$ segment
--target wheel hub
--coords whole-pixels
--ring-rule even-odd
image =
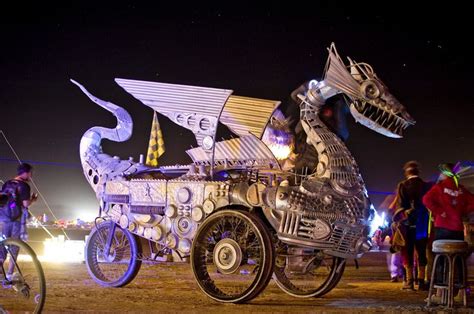
[[[240,265],[242,261],[242,252],[240,246],[234,239],[226,238],[219,241],[216,245],[213,252],[213,257],[214,263],[217,267],[220,272],[224,274],[230,274],[236,271]]]
[[[106,254],[106,253],[104,250],[101,255],[102,255],[104,262],[111,263],[115,261],[116,255],[116,251],[114,250],[110,250],[112,251],[108,253],[110,254]]]

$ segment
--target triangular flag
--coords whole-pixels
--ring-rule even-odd
[[[147,152],[146,165],[156,167],[158,166],[158,159],[165,151],[164,142],[156,111],[154,113],[151,130],[150,135],[148,150]]]

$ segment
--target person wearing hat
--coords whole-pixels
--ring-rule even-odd
[[[427,263],[426,248],[428,240],[428,228],[429,214],[426,208],[423,204],[422,198],[432,185],[420,178],[420,164],[416,161],[408,161],[403,167],[405,179],[398,184],[397,193],[398,204],[396,212],[397,216],[402,217],[400,223],[403,224],[404,236],[404,244],[401,248],[402,262],[405,269],[406,278],[402,289],[407,290],[414,290],[414,268],[415,262],[414,257],[415,249],[417,254],[417,278],[418,290],[427,290],[428,286],[425,280],[425,271]]]
[[[434,240],[444,239],[459,240],[464,240],[464,229],[462,217],[474,211],[474,195],[469,192],[466,188],[459,183],[459,168],[450,162],[439,165],[440,175],[439,182],[431,188],[423,198],[423,202],[428,209],[434,215],[434,231],[435,233]]]
[[[21,163],[17,169],[17,176],[12,179],[5,182],[2,187],[2,192],[13,196],[14,200],[10,203],[0,209],[0,236],[3,236],[7,238],[15,238],[25,240],[27,239],[26,220],[28,216],[28,208],[37,198],[37,193],[31,195],[31,190],[28,182],[32,177],[32,165],[25,163]],[[4,262],[6,250],[0,247],[0,263]],[[7,278],[12,275],[14,264],[10,263],[6,274]],[[12,253],[17,255],[18,251]]]
[[[469,192],[466,188],[459,183],[459,178],[460,168],[451,163],[439,164],[440,175],[438,183],[429,190],[423,198],[423,202],[428,209],[432,214],[434,218],[434,240],[439,240],[443,239],[452,240],[464,240],[464,232],[463,217],[471,212],[474,212],[474,195]],[[439,290],[437,294],[432,296],[432,302],[440,303],[441,295]],[[436,277],[440,279],[443,267],[440,264],[436,272]],[[455,298],[462,298],[461,293]]]

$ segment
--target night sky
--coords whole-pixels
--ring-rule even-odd
[[[130,112],[135,124],[133,137],[126,143],[103,142],[104,152],[124,158],[132,156],[137,160],[140,153],[146,153],[153,112],[114,83],[114,77],[231,89],[237,95],[286,101],[291,91],[307,79],[321,79],[327,56],[327,47],[334,41],[340,55],[371,64],[378,75],[418,123],[406,130],[404,139],[391,139],[367,129],[348,116],[350,135],[347,145],[358,163],[369,191],[393,191],[402,176],[401,168],[404,162],[415,159],[421,162],[424,179],[435,179],[436,165],[443,161],[474,160],[474,86],[471,78],[474,67],[471,46],[473,29],[467,9],[462,7],[417,9],[397,1],[382,9],[365,3],[369,8],[339,8],[332,5],[307,6],[301,4],[294,8],[248,9],[227,8],[151,7],[131,3],[115,7],[30,7],[2,8],[0,64],[1,68],[0,106],[2,119],[0,126],[22,159],[32,161],[35,167],[34,180],[59,218],[93,217],[99,208],[94,194],[83,176],[78,154],[79,141],[83,133],[92,126],[115,127],[114,117],[90,101],[69,79],[77,80],[96,96],[121,106]],[[184,150],[195,144],[193,134],[160,116],[167,152],[159,159],[163,165],[190,162]],[[15,158],[4,141],[0,139],[0,179],[7,179],[14,175],[16,164],[8,160]],[[43,202],[39,202],[31,208],[36,215],[45,211]],[[373,194],[372,199],[376,205],[380,201],[380,195]]]

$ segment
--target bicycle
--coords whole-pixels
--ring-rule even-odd
[[[24,311],[37,313],[41,313],[45,302],[46,292],[46,286],[44,273],[41,265],[33,249],[26,243],[20,239],[6,238],[0,234],[0,250],[4,248],[5,256],[3,263],[0,259],[0,282],[1,286],[0,291],[0,309],[11,311]]]

